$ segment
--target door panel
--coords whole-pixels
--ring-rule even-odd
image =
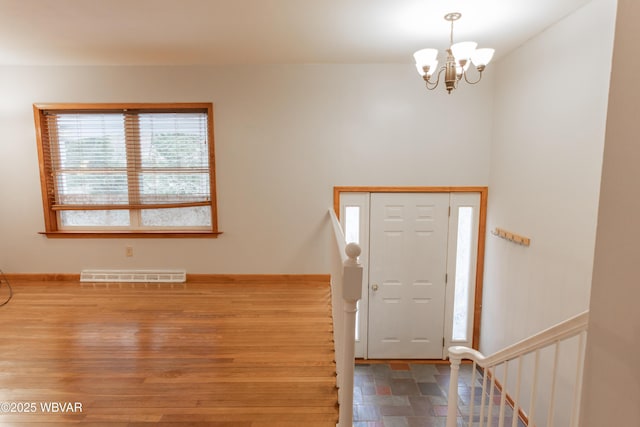
[[[449,200],[449,193],[372,193],[370,203],[370,264],[368,358],[442,358],[445,296]]]

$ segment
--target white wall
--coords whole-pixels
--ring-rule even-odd
[[[326,210],[332,203],[332,187],[338,185],[487,185],[492,103],[491,72],[482,84],[472,87],[463,86],[449,97],[443,89],[428,93],[414,69],[409,52],[406,65],[316,65],[155,68],[117,67],[0,67],[0,245],[0,269],[13,273],[77,273],[83,268],[186,268],[189,273],[327,273],[329,232]],[[49,239],[37,233],[44,230],[32,109],[34,102],[167,102],[212,101],[214,110],[220,230],[225,233],[218,239]],[[134,246],[134,258],[124,258],[124,245]]]
[[[547,30],[499,62],[496,77],[495,113],[491,151],[488,229],[499,227],[530,237],[531,247],[522,247],[491,235],[487,236],[482,338],[482,351],[492,352],[588,308],[601,168],[612,45],[615,7],[615,0],[596,0]]]
[[[491,150],[487,230],[500,227],[531,238],[531,247],[519,246],[491,235],[487,237],[480,350],[489,354],[588,309],[595,236],[614,25],[616,0],[594,0],[529,41],[498,63],[495,79],[494,122]],[[524,402],[528,402],[529,379],[525,379]],[[541,409],[549,389],[542,387]],[[562,377],[560,387],[573,380]],[[569,425],[563,417],[556,425]],[[563,366],[572,366],[563,359]]]
[[[640,180],[640,146],[638,142],[640,124],[636,107],[640,100],[640,87],[635,79],[640,71],[640,59],[637,54],[638,26],[640,19],[640,4],[635,0],[619,0],[613,66],[610,92],[599,212],[596,241],[582,410],[581,426],[589,427],[638,425],[640,418],[640,365],[637,358],[640,353],[640,311],[638,307],[640,292],[638,274],[640,223],[640,198],[637,193]]]

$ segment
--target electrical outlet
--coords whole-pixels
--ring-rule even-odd
[[[125,249],[125,253],[126,257],[133,257],[133,247],[131,246],[126,246]]]

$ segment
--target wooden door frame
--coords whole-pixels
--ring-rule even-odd
[[[340,197],[341,193],[357,192],[366,193],[480,193],[480,199],[479,223],[475,288],[474,313],[474,318],[472,344],[472,348],[478,350],[480,333],[482,305],[484,263],[486,232],[487,203],[488,197],[488,187],[484,186],[473,186],[469,187],[447,186],[432,187],[412,186],[334,186],[333,193],[333,208],[339,219],[340,215]]]

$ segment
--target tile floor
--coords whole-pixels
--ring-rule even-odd
[[[449,364],[401,363],[357,363],[355,369],[354,394],[354,427],[446,427],[447,397],[449,382]],[[458,426],[468,426],[469,410],[468,404],[471,396],[471,364],[461,365],[459,392],[461,404],[458,411]],[[473,426],[478,426],[480,410],[482,377],[478,372],[476,379],[476,390]],[[504,426],[512,426],[512,410],[507,407]],[[494,394],[494,405],[500,404],[500,393],[496,390]],[[497,425],[498,406],[494,406],[494,422],[488,425]],[[519,420],[518,427],[525,427]]]

